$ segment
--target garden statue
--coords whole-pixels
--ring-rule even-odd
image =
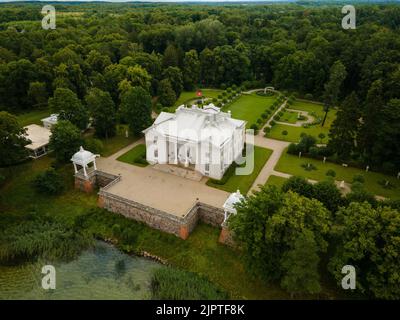
[[[326,157],[324,155],[323,162],[324,164],[326,161]]]
[[[300,150],[299,154],[299,158],[301,158],[301,156],[302,152]]]
[[[340,183],[340,188],[343,189],[345,188],[345,183],[343,179]]]
[[[129,134],[128,130],[125,130],[125,137],[128,138]]]
[[[369,170],[369,166],[367,164],[366,168],[366,172],[370,171]]]
[[[400,179],[400,172],[398,172],[397,177],[397,179]]]

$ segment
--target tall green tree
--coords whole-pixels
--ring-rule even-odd
[[[165,68],[172,67],[178,67],[180,64],[180,53],[178,49],[172,44],[169,44],[165,50],[164,52],[163,59],[163,65]]]
[[[329,138],[328,147],[336,153],[343,159],[348,159],[356,147],[356,141],[358,132],[360,127],[361,109],[359,101],[355,92],[352,92],[343,102],[338,111],[336,119],[333,122],[329,134]]]
[[[26,131],[19,123],[17,117],[5,111],[1,111],[0,114],[0,167],[12,165],[22,161],[27,157],[27,152],[25,146],[30,143],[26,136]]]
[[[28,96],[34,105],[37,107],[43,106],[47,104],[48,100],[48,94],[46,86],[47,85],[43,82],[34,81],[36,82],[30,82],[28,92]]]
[[[116,108],[114,103],[109,93],[101,90],[97,88],[92,88],[85,97],[85,101],[90,113],[93,120],[92,124],[96,131],[96,136],[108,138],[114,136],[116,132]]]
[[[141,87],[133,87],[124,93],[121,98],[121,102],[120,109],[124,119],[129,125],[130,130],[134,135],[138,135],[152,123],[151,112],[152,114],[152,107],[151,98],[150,94]]]
[[[177,67],[169,67],[163,71],[163,79],[168,79],[171,84],[173,89],[175,92],[177,98],[179,97],[183,89],[183,76],[181,70]]]
[[[373,82],[368,92],[365,105],[364,110],[362,117],[362,125],[360,130],[359,139],[359,146],[361,150],[366,156],[367,158],[371,158],[374,146],[376,142],[378,133],[381,128],[381,112],[384,106],[383,89],[383,82],[380,80],[376,80],[378,81]]]
[[[205,86],[209,86],[214,84],[216,80],[215,77],[216,71],[214,67],[215,65],[215,57],[213,51],[208,48],[205,48],[200,54],[200,68],[201,66],[200,82]]]
[[[49,144],[49,148],[53,150],[56,160],[61,163],[65,162],[69,162],[74,153],[78,151],[83,142],[80,131],[78,128],[69,121],[64,120],[60,120],[57,124],[52,127],[51,131],[51,135]]]
[[[285,273],[281,281],[281,286],[293,295],[304,293],[315,294],[321,292],[320,278],[318,270],[320,259],[318,253],[318,249],[312,232],[308,230],[304,230],[295,240],[294,247],[283,256],[282,263]]]
[[[82,104],[80,100],[74,92],[69,89],[65,88],[57,88],[54,92],[54,96],[49,98],[49,105],[52,111],[59,114],[59,120],[67,120],[76,126],[81,130],[86,129],[88,124],[89,119],[89,115],[87,110]]]
[[[187,90],[193,90],[198,82],[199,81],[200,73],[200,64],[197,52],[196,50],[191,50],[187,52],[186,51],[183,63],[183,78],[184,88]]]
[[[329,109],[337,105],[341,90],[342,85],[347,75],[346,69],[342,62],[338,59],[332,66],[330,70],[329,78],[327,82],[324,87],[325,91],[324,92],[324,101],[325,115],[322,124],[324,126]]]
[[[283,193],[275,187],[263,186],[261,190],[250,196],[243,202],[237,205],[237,214],[230,217],[228,223],[236,240],[243,249],[248,269],[253,275],[268,280],[276,280],[281,281],[286,276],[292,278],[288,271],[282,263],[288,254],[292,260],[300,256],[296,253],[289,254],[295,247],[296,240],[305,232],[311,232],[314,238],[317,253],[326,252],[328,243],[325,239],[330,231],[332,221],[330,212],[323,207],[321,203],[313,199],[308,199],[290,191]],[[291,287],[292,292],[304,292],[304,287]],[[307,276],[309,270],[304,270],[303,276]],[[296,277],[301,277],[300,270]],[[296,263],[303,264],[302,260]],[[314,280],[319,276],[315,275]]]
[[[176,101],[176,96],[171,84],[169,80],[167,79],[163,79],[165,80],[160,81],[158,88],[158,101],[165,107],[169,107],[173,105]]]
[[[371,157],[375,163],[380,163],[391,173],[397,173],[396,169],[400,169],[400,148],[399,144],[400,138],[400,99],[392,99],[386,103],[380,112],[379,121],[380,119],[380,126],[376,134],[376,139],[373,143],[373,148],[371,152]]]
[[[358,203],[354,202],[345,208],[341,208],[336,214],[337,220],[333,232],[334,240],[336,244],[334,254],[329,263],[329,268],[338,282],[340,283],[343,277],[341,270],[344,265],[353,265],[356,270],[356,286],[357,290],[380,299],[400,299],[400,258],[399,254],[400,250],[400,215],[398,211],[389,207],[379,207],[375,209],[368,203]]]

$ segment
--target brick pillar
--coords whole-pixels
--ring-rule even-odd
[[[75,189],[80,189],[80,179],[76,177],[75,178]]]
[[[233,245],[233,242],[231,233],[227,226],[223,226],[220,233],[219,239],[218,241],[223,244],[228,245]]]
[[[87,193],[91,193],[93,190],[93,182],[92,184],[90,180],[85,180],[84,183],[84,189],[83,191]]]
[[[98,207],[103,208],[104,208],[104,198],[100,195],[99,195],[97,203]]]
[[[189,234],[189,229],[187,225],[182,225],[181,227],[180,225],[179,236],[181,239],[186,240],[188,238]]]

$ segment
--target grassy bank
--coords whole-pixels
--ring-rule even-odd
[[[276,96],[261,97],[256,94],[243,94],[234,102],[223,108],[223,111],[230,111],[233,118],[247,121],[246,127],[249,128],[253,124],[257,123],[257,119],[261,118],[261,114],[265,112],[265,110],[270,108],[275,100],[276,100]]]
[[[152,299],[161,300],[216,300],[227,299],[228,297],[227,293],[218,288],[204,277],[200,276],[195,273],[185,271],[171,268],[164,268],[162,269],[158,269],[154,271],[151,282],[151,287]]]
[[[393,199],[400,199],[400,180],[395,177],[389,176],[379,173],[370,171],[366,172],[360,169],[352,167],[346,167],[333,163],[328,162],[324,163],[320,160],[303,157],[300,158],[295,155],[291,155],[286,152],[284,152],[276,166],[275,170],[298,176],[302,176],[306,178],[320,181],[327,178],[326,174],[328,170],[333,170],[336,174],[335,179],[340,181],[343,180],[348,183],[352,183],[354,175],[362,175],[365,179],[364,187],[369,192],[373,194],[382,196]],[[315,167],[315,170],[307,170],[301,166],[306,164],[309,163]],[[391,188],[386,188],[382,185],[387,179],[395,187]]]
[[[235,192],[239,189],[242,194],[246,194],[250,189],[261,170],[272,154],[272,150],[256,146],[255,145],[254,150],[254,168],[250,175],[236,175],[234,170],[228,170],[225,174],[230,176],[224,178],[220,180],[209,179],[206,184],[209,186],[229,192]]]
[[[139,144],[134,147],[116,159],[119,161],[138,166],[143,167],[145,167],[149,164],[146,160],[146,146],[143,144]]]

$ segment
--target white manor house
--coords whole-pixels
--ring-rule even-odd
[[[217,107],[212,104],[210,104],[201,108],[194,105],[191,107],[179,106],[174,113],[165,112],[161,112],[154,122],[152,126],[144,130],[146,145],[146,160],[152,164],[169,164],[180,165],[188,168],[192,168],[203,175],[216,179],[221,179],[224,173],[233,161],[241,157],[245,141],[245,121],[232,118],[230,112],[223,112]]]

